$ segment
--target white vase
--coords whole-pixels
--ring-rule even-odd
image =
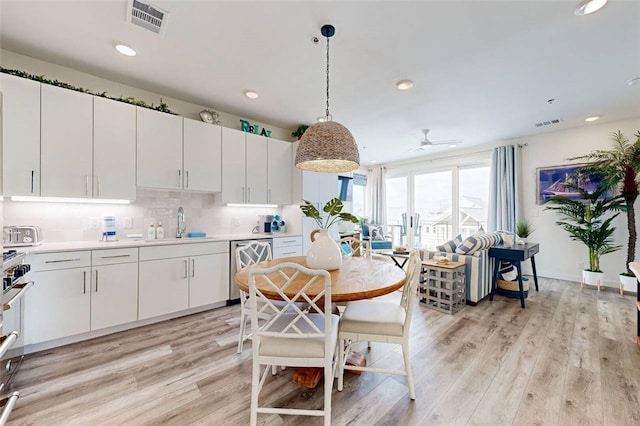
[[[583,270],[582,279],[582,285],[587,284],[592,285],[596,285],[599,292],[602,284],[604,284],[604,272],[596,272],[585,270]]]
[[[328,229],[319,229],[319,235],[313,242],[307,254],[307,267],[314,269],[334,270],[340,268],[342,261],[342,253],[337,243],[329,236]]]
[[[636,292],[637,286],[638,281],[636,277],[634,276],[619,275],[620,281],[620,295],[624,294],[624,291],[631,292]]]

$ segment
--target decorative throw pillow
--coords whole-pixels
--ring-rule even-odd
[[[451,253],[455,251],[457,247],[462,241],[463,239],[461,234],[458,234],[455,238],[441,245],[436,246],[434,250],[441,252],[446,252]]]
[[[346,242],[341,242],[340,245],[342,256],[351,256],[353,252],[351,245],[348,242],[344,241]]]
[[[364,223],[362,224],[361,225],[362,237],[366,239],[368,239],[370,236],[369,228],[369,224]]]
[[[374,240],[384,240],[384,235],[382,227],[372,227],[371,229],[370,227],[371,235],[371,239]]]
[[[455,253],[459,254],[470,255],[474,253],[480,247],[482,243],[479,239],[479,236],[473,235],[468,237],[459,244],[455,249]]]
[[[515,281],[518,277],[517,270],[511,262],[501,261],[498,272],[498,278],[504,281]]]

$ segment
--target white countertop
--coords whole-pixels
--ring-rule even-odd
[[[39,253],[82,250],[107,249],[162,245],[189,244],[211,242],[223,242],[280,237],[300,236],[300,234],[290,233],[258,234],[247,233],[245,234],[225,234],[211,235],[206,237],[186,238],[167,238],[155,240],[128,239],[124,238],[114,242],[92,241],[50,242],[45,242],[39,246],[31,247],[17,247],[11,248],[20,252],[31,253]]]

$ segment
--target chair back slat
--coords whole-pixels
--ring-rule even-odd
[[[253,241],[245,246],[240,246],[235,250],[237,270],[239,270],[249,265],[268,260],[272,260],[272,255],[271,246],[268,242]]]
[[[339,243],[343,256],[353,256],[370,257],[370,246],[369,241],[364,241],[354,237],[348,236],[340,239],[338,243]],[[346,252],[343,248],[343,244],[348,246],[351,249],[350,252]]]
[[[404,286],[401,299],[401,305],[405,310],[406,314],[405,319],[405,325],[410,324],[410,319],[412,314],[416,296],[416,291],[421,272],[421,261],[418,250],[413,250],[410,255],[407,265],[406,275],[406,281]]]

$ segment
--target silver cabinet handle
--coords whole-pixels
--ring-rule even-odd
[[[97,188],[97,192],[96,196],[100,196],[101,188],[99,176],[96,175]]]
[[[5,336],[0,337],[0,341],[2,342],[0,345],[0,357],[3,357],[9,349],[15,342],[19,336],[19,333],[16,331],[12,331],[12,332]]]
[[[102,259],[117,258],[129,257],[132,255],[128,254],[124,254],[122,255],[117,255],[105,256],[101,256]]]
[[[96,294],[98,291],[98,270],[95,271],[96,284],[95,288]]]
[[[13,306],[13,304],[23,296],[28,289],[34,285],[34,281],[29,281],[29,282],[22,284],[16,285],[12,288],[20,288],[20,291],[15,295],[8,301],[3,305],[3,311],[5,311],[10,310]]]
[[[31,170],[31,193],[34,193],[34,183],[35,171],[33,170]]]
[[[185,172],[185,177],[186,181],[185,188],[188,188],[189,186],[189,173],[187,169]]]
[[[90,196],[90,177],[89,175],[85,175],[86,177],[86,186],[85,188],[87,197],[89,194]]]
[[[269,187],[268,192],[268,201],[270,204],[272,196],[271,195],[271,190]]]
[[[247,187],[247,202],[251,202],[250,193],[250,187]]]
[[[71,259],[67,259],[55,260],[45,261],[46,264],[53,263],[71,262],[76,261],[80,261],[80,258],[69,258]]]
[[[4,408],[0,416],[0,425],[5,425],[20,395],[19,392],[15,391],[5,398],[0,403],[6,400],[6,403],[4,404]]]
[[[178,172],[178,183],[177,187],[180,188],[182,187],[181,170],[176,171]]]
[[[83,271],[83,294],[86,294],[86,271]]]
[[[188,278],[188,264],[187,260],[184,260],[184,278]]]
[[[195,259],[191,259],[192,265],[191,277],[195,277]]]
[[[293,251],[289,252],[283,252],[282,255],[293,255],[297,253],[296,251]]]

